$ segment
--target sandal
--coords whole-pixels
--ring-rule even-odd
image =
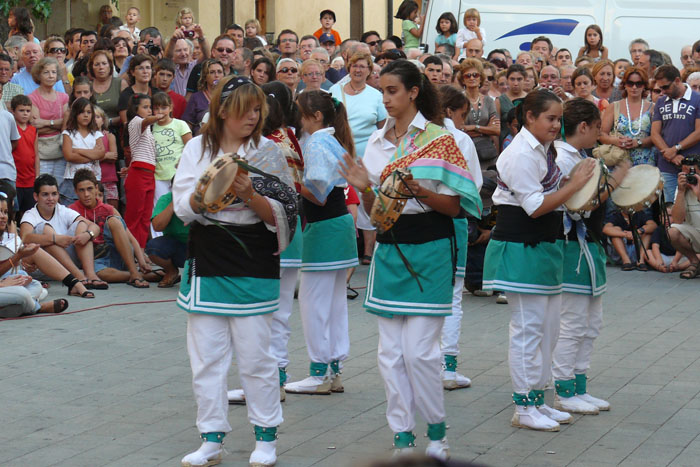
[[[53,313],[60,313],[64,311],[68,308],[69,304],[69,302],[65,299],[56,299],[54,300],[53,301]]]
[[[347,288],[346,295],[347,299],[353,300],[355,299],[359,296],[359,292],[356,291],[356,290],[349,286],[347,286]]]
[[[646,272],[647,270],[648,272],[648,267],[646,263],[641,263],[637,265],[637,270]]]
[[[635,265],[632,263],[624,263],[621,268],[623,272],[624,271],[630,271],[635,270]]]
[[[364,255],[361,259],[361,264],[364,265],[370,265],[371,263],[372,257],[369,255]]]
[[[68,294],[71,296],[94,299],[95,297],[94,293],[87,290],[82,293],[76,292],[74,293],[73,291],[76,285],[81,282],[71,274],[69,274],[61,281],[68,289]]]
[[[108,283],[102,280],[98,279],[94,280],[91,280],[90,282],[92,286],[93,289],[100,290],[105,290],[109,289],[109,287]]]
[[[136,278],[128,281],[127,284],[135,288],[148,288],[150,287],[147,281],[146,281],[142,278]]]
[[[160,288],[172,288],[175,284],[179,283],[181,279],[181,275],[178,275],[168,280],[164,279],[159,282],[157,287]]]
[[[686,270],[680,273],[680,278],[685,279],[692,279],[698,276],[700,273],[699,269],[700,263],[693,263],[688,266]]]

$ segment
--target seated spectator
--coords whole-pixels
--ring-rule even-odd
[[[157,286],[161,288],[170,288],[179,282],[180,278],[178,269],[184,267],[185,255],[189,228],[174,214],[172,196],[170,191],[159,199],[153,211],[152,224],[154,230],[163,233],[163,235],[149,240],[146,246],[146,253],[152,262],[163,268],[165,274]]]
[[[20,237],[24,243],[37,243],[60,263],[76,278],[84,284],[87,289],[108,289],[108,284],[100,279],[95,272],[92,240],[100,233],[99,227],[94,223],[89,221],[73,210],[59,204],[58,183],[54,177],[44,173],[36,179],[34,186],[34,197],[37,203],[35,207],[25,213],[20,224]],[[82,264],[83,272],[77,267],[76,260]]]
[[[651,236],[651,248],[647,250],[647,264],[655,270],[666,273],[685,270],[690,264],[681,253],[676,251],[664,229],[658,227]],[[672,223],[672,208],[666,208],[670,223]]]
[[[151,270],[137,241],[127,228],[126,223],[114,207],[104,203],[97,198],[97,180],[94,173],[88,169],[80,169],[74,174],[73,183],[79,199],[69,207],[85,218],[92,219],[101,230],[93,239],[95,254],[94,268],[99,278],[109,283],[124,282],[136,288],[149,288],[148,282],[139,270],[151,274],[150,279],[155,280],[159,279]],[[138,262],[138,268],[134,260],[134,256]]]
[[[697,161],[692,165],[682,165],[681,171],[678,175],[678,185],[676,199],[672,211],[673,222],[668,232],[672,246],[690,261],[686,270],[681,273],[680,277],[686,279],[695,278],[699,273],[699,260],[697,255],[700,251],[700,186],[697,175],[691,175],[691,168],[695,173],[699,170]]]
[[[648,268],[645,262],[645,256],[641,251],[637,251],[633,233],[633,226],[635,226],[642,243],[642,245],[645,250],[649,248],[651,236],[658,225],[653,221],[651,211],[647,209],[636,212],[631,216],[625,211],[614,211],[608,214],[603,230],[604,234],[609,237],[613,248],[612,257],[621,259],[622,265],[622,271],[630,271],[636,269],[647,272]],[[636,261],[633,263],[632,258]]]

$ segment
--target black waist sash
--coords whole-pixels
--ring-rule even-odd
[[[303,199],[303,208],[304,214],[308,223],[317,222],[342,216],[348,213],[347,207],[345,203],[345,198],[344,189],[340,187],[334,187],[328,196],[324,206],[320,206],[304,198]]]
[[[455,236],[454,224],[452,218],[436,211],[425,212],[427,213],[401,215],[391,229],[383,234],[377,234],[377,242],[388,244],[420,244],[444,238],[451,238]]]
[[[250,225],[227,225],[223,226],[209,225],[204,225],[194,222],[190,230],[188,244],[188,258],[194,260],[192,274],[201,277],[250,277],[272,279],[280,279],[280,256],[274,254],[277,250],[277,241],[276,234],[268,230],[263,222]],[[246,249],[230,235],[234,235],[245,245]]]
[[[534,219],[526,213],[521,207],[509,205],[499,205],[497,215],[496,225],[492,231],[491,238],[495,240],[520,243],[524,243],[529,246],[534,246],[541,242],[545,242],[554,243],[561,235],[563,227],[562,212],[558,211],[554,211]]]

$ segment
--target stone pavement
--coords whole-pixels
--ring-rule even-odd
[[[466,294],[460,359],[462,371],[473,378],[473,388],[445,393],[449,441],[453,457],[493,466],[663,466],[700,466],[700,306],[697,299],[700,282],[652,272],[625,272],[609,268],[609,290],[605,298],[605,328],[597,342],[589,384],[591,392],[612,402],[612,412],[577,418],[558,433],[541,433],[511,428],[509,421],[513,411],[506,358],[508,307],[495,304],[495,298],[476,298]],[[107,292],[97,290],[97,300],[70,298],[71,310],[111,304],[115,306],[64,315],[0,322],[0,466],[179,466],[181,457],[199,446],[185,338],[186,315],[171,303],[133,303],[175,299],[176,290],[142,290],[116,284]],[[362,295],[350,304],[351,358],[346,362],[343,375],[346,393],[327,396],[288,395],[278,442],[279,466],[352,466],[390,454],[392,433],[386,425],[384,389],[376,367],[377,319],[361,310]],[[224,466],[245,466],[254,442],[245,407],[231,406],[230,415],[233,431],[226,437]],[[292,317],[291,374],[294,380],[306,376],[309,367],[297,310]],[[426,446],[425,424],[420,420],[417,429],[419,449]],[[53,282],[50,298],[62,297],[65,290]],[[357,272],[352,284],[364,284],[365,266]],[[235,367],[230,376],[230,387],[238,387]]]

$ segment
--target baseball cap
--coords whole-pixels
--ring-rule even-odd
[[[320,36],[319,41],[322,44],[329,42],[331,42],[335,43],[335,38],[332,34],[328,33],[325,33]]]

